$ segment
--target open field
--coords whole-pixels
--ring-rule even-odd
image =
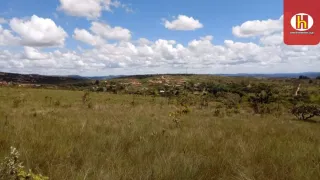
[[[320,124],[299,121],[283,106],[277,113],[261,114],[254,114],[249,106],[244,104],[235,109],[223,107],[217,102],[212,101],[205,107],[190,105],[184,113],[177,114],[182,107],[164,97],[159,97],[128,95],[119,95],[107,93],[91,93],[84,99],[84,92],[78,91],[14,88],[1,87],[0,92],[0,160],[9,154],[10,146],[16,147],[20,153],[25,166],[54,180],[113,179],[141,179],[184,180],[192,179],[263,180],[313,180],[320,179]]]

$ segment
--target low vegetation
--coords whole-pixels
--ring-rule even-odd
[[[110,82],[94,82],[79,89],[72,87],[68,90],[33,89],[14,87],[0,87],[0,161],[0,179],[51,179],[55,180],[92,179],[173,179],[177,180],[198,179],[225,179],[244,180],[251,179],[268,180],[272,179],[285,180],[309,180],[320,179],[320,133],[319,129],[320,81],[315,78],[311,84],[308,79],[263,79],[218,77],[205,79],[189,76],[181,86],[149,85],[143,84],[151,79],[139,79],[142,85],[136,86],[122,84],[127,79],[117,79]],[[96,91],[99,87],[103,91]]]

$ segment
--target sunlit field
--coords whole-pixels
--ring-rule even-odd
[[[249,108],[241,107],[236,110],[231,110],[211,101],[207,107],[201,107],[196,105],[182,108],[165,98],[128,95],[117,95],[105,93],[91,93],[84,96],[84,92],[75,91],[11,88],[0,88],[0,155],[2,159],[9,154],[11,146],[16,147],[26,168],[55,180],[88,179],[179,179],[183,180],[190,179],[248,179],[309,180],[320,179],[320,126],[316,123],[311,123],[297,120],[289,112],[284,111],[277,115],[273,114],[255,115]]]

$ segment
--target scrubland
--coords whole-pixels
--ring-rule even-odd
[[[231,108],[222,103],[211,100],[205,105],[195,103],[183,106],[172,99],[160,97],[129,95],[121,95],[106,93],[86,93],[79,91],[14,88],[1,87],[0,92],[0,160],[9,155],[11,145],[17,148],[25,168],[44,175],[54,180],[82,180],[87,179],[100,180],[136,179],[183,180],[193,179],[256,180],[313,180],[320,179],[320,124],[296,119],[285,106],[277,107],[277,112],[256,114],[247,103],[240,103]]]

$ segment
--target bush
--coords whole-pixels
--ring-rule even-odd
[[[62,103],[58,100],[57,99],[54,103],[54,106],[59,107],[61,104]]]
[[[312,102],[310,100],[310,94],[306,91],[300,91],[299,95],[289,99],[290,102],[294,105],[295,105],[303,103],[308,103]]]
[[[34,174],[31,170],[27,171],[24,170],[24,168],[23,164],[19,159],[20,154],[19,153],[14,147],[11,147],[11,149],[9,157],[6,157],[0,165],[0,179],[3,180],[47,180],[50,178],[40,175],[42,174]]]
[[[204,95],[200,97],[200,108],[207,107],[209,106],[209,97],[205,95]]]
[[[21,98],[15,98],[13,101],[13,108],[18,108],[22,102],[23,102]]]
[[[196,104],[197,102],[196,98],[193,96],[187,93],[183,94],[180,94],[176,99],[177,104],[181,106],[192,106]]]
[[[301,105],[293,107],[291,113],[296,116],[299,120],[307,120],[313,118],[315,116],[320,116],[320,107],[316,105]]]
[[[232,93],[225,93],[222,95],[223,99],[222,101],[227,107],[228,108],[238,108],[239,103],[241,103],[241,99],[240,95]]]
[[[89,92],[85,92],[83,96],[82,95],[82,100],[83,104],[84,104],[89,101]]]
[[[298,79],[311,79],[307,76],[302,75],[298,77],[300,78]]]
[[[249,97],[248,100],[255,113],[261,114],[266,113],[270,113],[270,106],[269,108],[268,104],[278,101],[278,96],[274,94],[271,90],[271,87],[266,85],[259,85],[261,86],[254,90],[256,91],[255,95]]]

